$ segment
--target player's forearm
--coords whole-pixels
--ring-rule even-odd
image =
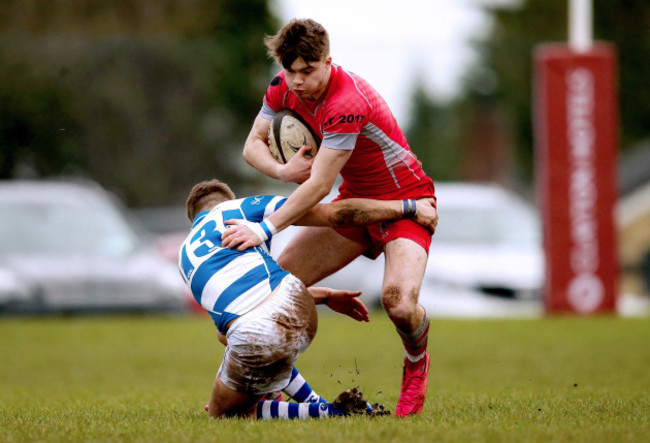
[[[318,287],[309,287],[308,289],[314,300],[314,304],[327,304],[329,292],[328,288]]]
[[[402,202],[398,200],[384,201],[358,198],[341,200],[325,205],[320,205],[322,213],[315,216],[314,221],[320,225],[336,227],[346,227],[366,225],[387,221],[400,219],[403,217]]]
[[[347,199],[327,204],[321,204],[317,205],[303,217],[294,224],[310,226],[321,226],[342,227],[359,226],[407,218],[412,219],[429,230],[433,233],[437,225],[438,217],[433,197],[416,200],[391,200],[387,201],[367,199]]]
[[[326,184],[310,178],[296,189],[290,196],[281,208],[272,214],[267,218],[277,230],[279,232],[302,218],[328,194],[330,188]]]
[[[279,169],[280,165],[271,155],[268,147],[264,141],[258,138],[252,137],[248,137],[244,146],[243,156],[246,162],[254,168],[268,176],[275,179],[280,180]]]
[[[281,165],[274,159],[269,150],[267,143],[267,136],[271,122],[258,114],[244,144],[243,157],[251,166],[268,176],[275,179],[280,179],[281,170]]]
[[[301,219],[319,203],[329,192],[334,184],[338,174],[351,155],[351,151],[347,151],[330,149],[323,145],[312,165],[309,178],[300,185],[289,197],[281,208],[272,214],[263,222],[272,234],[278,232]]]

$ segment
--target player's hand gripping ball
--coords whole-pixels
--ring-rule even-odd
[[[289,109],[285,109],[277,113],[271,123],[269,130],[268,139],[270,152],[277,161],[283,164],[287,163],[303,145],[312,146],[312,151],[305,156],[309,158],[315,156],[320,145],[320,139],[312,129],[299,114]]]

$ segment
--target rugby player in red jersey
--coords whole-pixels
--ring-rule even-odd
[[[265,94],[262,108],[246,141],[243,155],[248,163],[268,176],[286,182],[301,183],[282,207],[264,220],[270,235],[287,227],[301,217],[329,193],[339,173],[343,179],[337,199],[360,197],[384,200],[394,199],[407,200],[434,196],[434,185],[411,150],[403,133],[385,101],[364,79],[331,62],[328,33],[320,24],[310,19],[290,21],[276,35],[267,37],[265,42],[269,53],[284,68],[271,82]],[[425,310],[417,301],[426,265],[432,232],[411,220],[405,219],[397,221],[356,228],[307,227],[302,230],[287,247],[278,259],[280,265],[294,274],[309,286],[340,269],[362,254],[374,258],[383,252],[385,256],[385,269],[382,290],[382,305],[395,325],[406,352],[400,397],[396,409],[396,416],[417,415],[421,412],[426,394],[429,355],[426,351],[429,323]],[[268,131],[273,115],[285,108],[296,110],[320,136],[322,141],[317,157],[305,156],[312,148],[305,146],[286,164],[280,164],[271,156],[268,146]],[[246,235],[249,239],[239,247],[260,245],[259,235],[240,225],[223,235]]]

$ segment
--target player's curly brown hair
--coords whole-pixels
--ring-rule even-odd
[[[209,181],[204,181],[196,184],[191,190],[186,202],[187,213],[188,219],[192,222],[199,211],[208,204],[215,205],[224,201],[235,199],[235,195],[228,185],[218,180],[214,179]]]
[[[268,50],[268,55],[283,66],[285,69],[289,69],[295,60],[300,57],[307,62],[320,61],[325,59],[329,54],[330,46],[328,33],[322,25],[311,19],[293,19],[283,27],[274,36],[265,36],[265,44]]]

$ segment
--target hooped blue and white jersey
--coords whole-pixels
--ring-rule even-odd
[[[288,273],[281,268],[270,255],[270,239],[262,245],[241,251],[221,247],[221,236],[227,227],[224,222],[231,219],[242,219],[254,222],[260,222],[284,204],[286,197],[265,195],[227,201],[216,206],[210,211],[202,212],[196,215],[191,231],[181,246],[179,252],[179,270],[197,302],[210,314],[220,332],[224,333],[229,322],[251,310],[264,300]]]

